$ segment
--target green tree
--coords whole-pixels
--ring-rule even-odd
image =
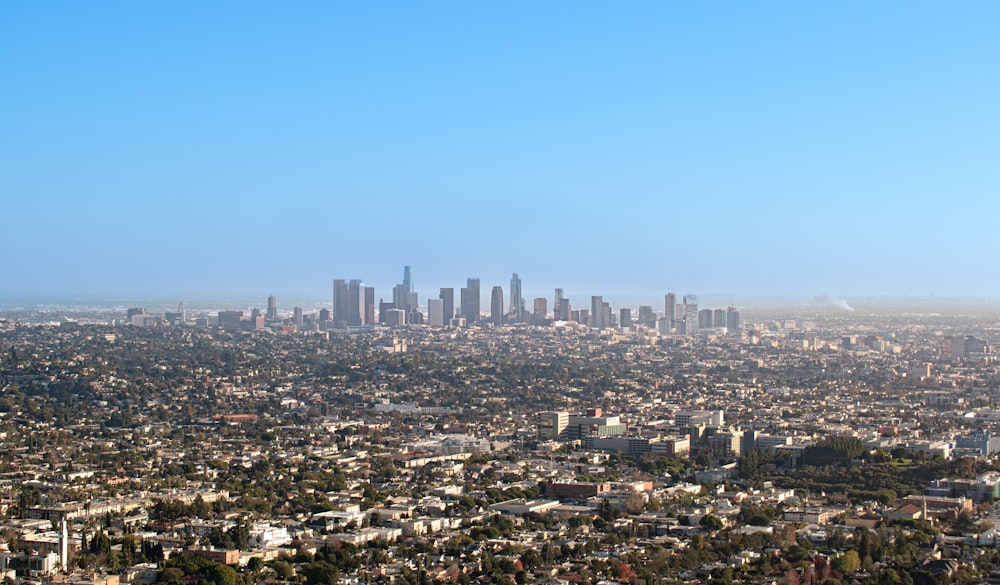
[[[175,567],[166,567],[160,573],[159,578],[159,582],[168,585],[175,585],[181,583],[184,576],[184,571]]]
[[[217,563],[214,563],[203,571],[203,575],[208,582],[217,585],[237,585],[238,580],[238,576],[235,570],[231,567]]]
[[[860,558],[857,551],[853,550],[849,550],[842,555],[833,559],[831,562],[831,568],[845,575],[849,575],[854,573],[860,569],[861,563]]]
[[[294,568],[292,566],[288,561],[281,559],[273,561],[270,566],[275,572],[278,578],[283,581],[288,581],[292,580],[295,574]]]
[[[340,573],[339,569],[331,563],[324,561],[318,561],[307,565],[301,570],[306,579],[306,585],[337,585]]]
[[[709,531],[716,531],[724,529],[724,524],[722,520],[715,516],[710,514],[705,514],[699,522],[699,525]]]

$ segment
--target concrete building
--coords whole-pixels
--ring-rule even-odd
[[[219,327],[229,330],[238,330],[242,328],[242,324],[244,317],[244,311],[227,310],[227,311],[218,311],[218,321]]]
[[[622,423],[619,416],[604,416],[600,408],[594,408],[582,413],[570,415],[565,433],[568,440],[581,439],[589,435],[606,436],[624,435],[627,431],[627,425]]]
[[[278,315],[276,299],[275,295],[270,295],[267,300],[267,309],[265,315],[265,319],[268,321],[275,321],[278,319]]]
[[[228,565],[234,565],[238,564],[240,555],[239,551],[234,549],[220,549],[210,546],[205,547],[197,546],[190,546],[183,550],[184,556],[202,558],[218,563]]]
[[[561,505],[558,500],[534,500],[516,499],[494,504],[489,506],[489,510],[495,512],[505,515],[518,516],[522,516],[528,513],[541,513]]]
[[[450,322],[455,317],[454,292],[454,288],[440,288],[439,297],[443,304],[443,310],[444,322],[447,326]]]
[[[501,286],[493,286],[491,293],[491,322],[496,326],[501,326],[504,322],[504,309],[503,290]]]
[[[401,326],[406,325],[406,311],[401,309],[397,309],[387,309],[384,313],[383,320],[384,318],[384,324],[391,327]]]
[[[521,323],[525,322],[525,301],[522,294],[521,281],[517,273],[513,273],[510,282],[510,310],[513,323]]]
[[[544,438],[555,440],[565,438],[566,430],[569,424],[569,413],[565,411],[540,412],[538,423],[539,435]]]
[[[612,487],[610,482],[549,482],[545,484],[545,493],[546,497],[559,499],[582,500],[610,492]]]
[[[536,297],[533,301],[533,319],[536,324],[541,324],[546,321],[548,312],[547,309],[547,299],[544,297]]]
[[[445,322],[444,301],[440,299],[428,299],[428,324],[432,327],[441,327],[445,326]]]
[[[461,317],[465,318],[466,322],[471,325],[477,323],[480,318],[480,279],[476,278],[469,278],[467,281],[467,286],[461,289]]]

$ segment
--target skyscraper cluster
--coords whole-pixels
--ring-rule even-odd
[[[361,279],[353,279],[349,281],[337,278],[334,282],[333,293],[333,316],[334,328],[358,327],[366,325],[374,324],[375,315],[374,302],[374,288],[366,287]]]
[[[548,311],[548,299],[542,297],[534,298],[529,313],[527,302],[523,295],[522,280],[516,272],[511,275],[508,292],[498,285],[490,288],[488,314],[482,311],[481,283],[479,278],[470,277],[460,289],[457,306],[454,287],[441,287],[437,298],[427,299],[426,311],[422,312],[414,285],[411,266],[404,266],[402,282],[393,287],[391,302],[380,301],[376,307],[374,288],[365,286],[361,280],[334,280],[334,309],[332,315],[332,327],[337,328],[359,327],[377,324],[392,326],[425,323],[433,327],[461,326],[475,324],[498,326],[513,324],[544,324],[554,321],[576,322],[598,329],[643,327],[664,334],[694,335],[703,329],[723,330],[736,335],[740,329],[739,313],[733,306],[726,309],[699,309],[697,295],[684,295],[679,303],[674,292],[665,293],[663,314],[659,316],[651,304],[640,306],[634,316],[631,308],[619,308],[616,312],[602,295],[592,295],[589,308],[574,310],[563,288],[555,288],[551,316]],[[278,313],[271,296],[268,305],[268,316]]]

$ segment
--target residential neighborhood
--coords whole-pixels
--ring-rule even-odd
[[[310,584],[465,582],[561,583],[694,583],[708,580],[792,584],[830,579],[841,583],[980,582],[1000,559],[996,499],[1000,497],[998,365],[990,343],[967,340],[992,339],[995,323],[977,319],[866,319],[819,313],[807,321],[753,315],[734,336],[729,330],[663,335],[642,326],[595,329],[573,322],[444,328],[414,325],[336,332],[289,328],[235,331],[209,326],[106,325],[95,321],[3,322],[0,438],[3,442],[0,569],[13,583],[214,583],[303,582]]]

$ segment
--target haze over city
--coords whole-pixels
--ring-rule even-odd
[[[996,270],[1000,135],[1000,3],[994,2],[504,2],[98,2],[0,3],[0,585],[1000,585],[1000,278]]]
[[[5,299],[241,295],[328,299],[333,277],[358,277],[388,293],[403,264],[413,265],[426,294],[476,275],[486,284],[505,284],[511,272],[521,273],[529,298],[562,287],[573,294],[655,299],[667,290],[739,297],[996,297],[997,275],[983,266],[995,242],[999,81],[993,71],[1000,55],[997,3],[710,4],[634,3],[624,7],[593,3],[351,6],[321,3],[134,4],[89,2],[48,5],[13,3],[0,7],[0,63],[8,90],[0,93],[0,176],[4,221],[0,244],[6,252],[0,294]]]

